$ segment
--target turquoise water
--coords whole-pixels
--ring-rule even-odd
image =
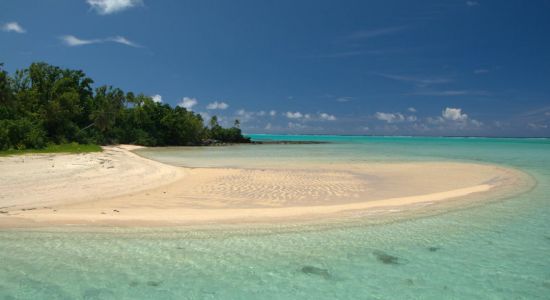
[[[545,139],[393,138],[312,136],[252,136],[256,139],[290,139],[331,141],[327,145],[257,145],[185,149],[146,150],[140,153],[172,164],[191,166],[254,166],[290,164],[294,161],[413,161],[446,160],[496,163],[520,169],[532,175],[539,182],[534,189],[517,197],[472,208],[409,220],[399,220],[377,225],[357,223],[331,226],[227,227],[220,229],[213,226],[190,228],[136,229],[113,228],[100,230],[56,228],[36,230],[0,230],[0,299],[550,299],[550,141]]]

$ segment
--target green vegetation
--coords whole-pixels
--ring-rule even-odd
[[[49,144],[43,148],[37,149],[25,149],[19,150],[13,149],[0,151],[0,156],[16,155],[32,153],[80,153],[97,152],[101,152],[102,150],[100,146],[91,144],[89,145],[84,145],[76,143],[70,143],[66,144]]]
[[[111,86],[102,86],[92,89],[93,80],[79,70],[64,69],[44,63],[33,63],[28,68],[18,71],[12,76],[3,70],[0,63],[0,151],[10,151],[36,149],[43,151],[66,147],[67,152],[74,152],[76,144],[83,149],[90,147],[81,145],[127,143],[147,146],[198,145],[213,143],[243,143],[251,141],[242,135],[237,119],[233,128],[224,128],[219,125],[215,116],[209,121],[210,126],[206,127],[200,115],[181,107],[172,107],[167,104],[156,103],[149,97],[142,94],[126,93],[119,89]]]

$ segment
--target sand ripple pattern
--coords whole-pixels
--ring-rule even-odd
[[[315,199],[315,203],[329,202],[334,203],[336,198],[344,202],[355,202],[360,194],[365,191],[367,182],[363,179],[356,175],[344,172],[300,170],[236,170],[229,175],[225,175],[214,182],[207,182],[196,187],[194,192],[201,195],[207,195],[211,198],[223,198],[230,201],[232,205],[245,206],[297,206],[311,203],[311,199]]]

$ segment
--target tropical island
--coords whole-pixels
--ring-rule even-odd
[[[123,144],[130,144],[148,146],[179,146],[204,145],[220,143],[249,143],[250,139],[243,136],[237,119],[231,128],[221,127],[215,115],[210,119],[207,127],[201,115],[178,106],[173,107],[155,101],[149,96],[129,92],[110,86],[93,87],[94,80],[90,78],[81,70],[65,69],[45,63],[32,63],[29,67],[15,72],[12,76],[0,68],[0,151],[44,150],[50,152],[80,152],[99,151],[99,147],[94,145]]]
[[[328,299],[550,299],[550,41],[550,1],[425,0],[355,1],[0,0],[0,299],[168,299]]]

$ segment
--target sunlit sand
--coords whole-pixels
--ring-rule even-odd
[[[141,157],[131,152],[132,146],[106,146],[104,152],[78,155],[32,155],[0,158],[0,173],[4,174],[0,186],[0,197],[5,205],[1,208],[0,227],[66,225],[173,225],[215,223],[277,222],[289,220],[312,219],[320,220],[346,212],[401,210],[408,207],[475,197],[476,201],[484,201],[506,190],[517,189],[517,185],[525,184],[527,176],[519,171],[493,165],[445,162],[368,163],[348,164],[322,164],[306,163],[262,169],[254,168],[186,168],[170,166]]]

